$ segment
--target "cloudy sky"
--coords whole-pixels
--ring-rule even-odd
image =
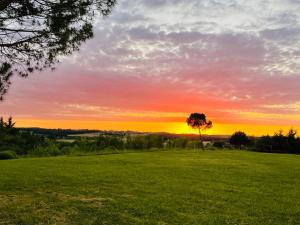
[[[214,127],[209,133],[228,134],[238,129],[254,134],[271,133],[281,128],[285,129],[292,127],[300,129],[300,0],[164,0],[121,0],[110,16],[95,22],[95,37],[82,46],[80,52],[62,60],[54,72],[47,71],[33,74],[28,79],[14,78],[12,87],[0,107],[2,114],[15,116],[19,126],[31,126],[128,130],[182,132],[190,132],[185,123],[186,118],[190,112],[204,112],[214,123]]]

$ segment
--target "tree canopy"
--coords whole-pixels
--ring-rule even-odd
[[[241,131],[238,131],[236,132],[231,136],[230,140],[230,144],[237,146],[241,146],[240,147],[243,145],[247,145],[245,144],[249,143],[249,139],[245,133]]]
[[[10,85],[10,78],[15,73],[23,77],[27,76],[34,71],[40,71],[46,68],[53,68],[54,64],[58,62],[58,56],[63,55],[68,55],[79,49],[81,43],[93,37],[93,19],[100,15],[105,16],[110,13],[117,0],[0,0],[0,99],[6,92]]]
[[[206,115],[202,113],[192,113],[187,119],[187,124],[194,129],[198,129],[200,137],[201,139],[201,131],[203,131],[212,127],[212,121],[208,121],[206,118]]]

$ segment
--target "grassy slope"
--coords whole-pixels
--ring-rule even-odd
[[[242,224],[277,225],[300,224],[300,156],[290,155],[281,155],[231,151],[204,152],[157,152],[120,154],[80,157],[67,157],[32,159],[22,159],[10,161],[0,161],[0,224],[137,224],[202,224],[209,225]]]

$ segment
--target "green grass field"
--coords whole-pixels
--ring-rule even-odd
[[[7,161],[0,161],[0,224],[78,224],[82,225],[95,224],[153,224],[162,225],[171,224],[223,225],[227,224],[238,225],[279,225],[300,224],[300,156],[231,151],[208,151],[186,152],[155,152],[112,154],[93,156],[22,159]]]

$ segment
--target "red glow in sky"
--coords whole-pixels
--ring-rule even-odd
[[[33,74],[29,79],[14,78],[12,87],[0,107],[1,114],[15,116],[19,126],[33,126],[154,131],[183,132],[191,132],[184,122],[190,112],[203,112],[216,124],[210,133],[230,133],[235,130],[242,129],[252,134],[261,134],[274,131],[281,128],[300,127],[300,55],[299,51],[300,23],[300,3],[291,0],[285,1],[274,0],[266,2],[255,0],[246,3],[236,0],[234,4],[192,0],[171,2],[167,1],[121,1],[111,16],[98,22],[96,26],[94,39],[84,45],[79,53],[63,59],[54,72],[48,71]]]

